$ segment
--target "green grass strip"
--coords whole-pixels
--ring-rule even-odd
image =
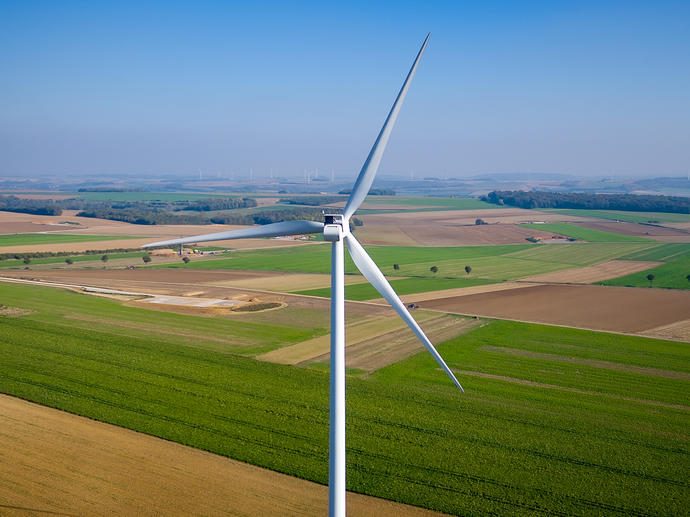
[[[139,238],[135,236],[113,236],[91,235],[76,235],[57,233],[44,234],[34,233],[28,233],[24,234],[6,234],[0,235],[0,246],[34,245],[45,244],[98,241],[115,240],[122,240],[126,239]]]

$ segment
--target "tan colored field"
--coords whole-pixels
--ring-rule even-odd
[[[80,252],[93,249],[105,249],[136,248],[142,245],[157,241],[245,228],[245,226],[219,225],[138,225],[117,221],[80,217],[76,216],[77,211],[65,211],[59,216],[39,216],[28,214],[18,214],[0,211],[0,233],[27,233],[41,231],[49,231],[59,233],[85,235],[124,236],[141,236],[141,239],[109,240],[72,243],[13,246],[2,247],[3,253],[16,253],[48,251],[67,251]],[[308,242],[294,239],[243,239],[228,241],[214,241],[213,246],[237,249],[257,249],[308,244]],[[66,221],[74,222],[79,224],[60,224]]]
[[[643,334],[655,337],[660,337],[665,339],[685,341],[690,341],[690,319],[680,321],[667,325],[663,325],[643,332]]]
[[[283,515],[324,515],[327,510],[327,487],[135,432],[0,394],[0,448],[2,455],[0,466],[0,514],[5,515],[187,515],[241,515],[246,516]],[[348,515],[375,516],[383,515],[408,516],[441,515],[429,511],[358,494],[347,493]]]
[[[403,360],[426,349],[409,328],[405,327],[385,334],[372,336],[367,339],[355,343],[347,348],[346,363],[348,368],[363,370],[369,373],[384,367]],[[426,320],[423,325],[423,330],[433,344],[437,344],[447,341],[467,332],[480,325],[480,321],[472,319],[459,319],[450,315],[444,315],[437,318]],[[313,358],[313,362],[330,362],[330,353],[322,356]]]
[[[371,372],[409,357],[422,350],[423,346],[402,320],[395,315],[390,317],[367,318],[347,321],[346,330],[346,367]],[[326,363],[330,360],[330,335],[326,335],[256,356],[258,360],[295,365],[315,362]],[[478,324],[476,320],[460,318],[421,311],[417,311],[413,314],[431,341],[436,343],[446,341],[466,332]]]
[[[533,221],[559,221],[573,219],[560,214],[537,212],[519,209],[490,209],[486,210],[470,210],[363,215],[359,217],[366,223],[356,230],[357,237],[366,244],[439,246],[482,245],[524,243],[527,237],[550,238],[553,233],[520,227],[515,224]],[[476,226],[475,221],[479,218],[490,224]]]
[[[690,231],[690,222],[682,222],[680,223],[664,223],[664,226],[681,229],[683,230]]]
[[[569,326],[599,330],[632,333],[650,333],[656,328],[687,320],[690,309],[690,292],[676,290],[575,285],[540,285],[531,287],[456,297],[447,297],[421,302],[422,308],[455,313]],[[684,336],[683,340],[690,340],[690,336]]]
[[[226,286],[239,288],[256,289],[283,292],[299,291],[313,289],[330,287],[331,279],[330,274],[281,273],[269,275],[262,277],[242,279],[234,279],[220,282],[216,281],[213,285],[220,286]],[[356,275],[345,275],[345,285],[364,283],[366,281],[363,277]]]
[[[602,281],[646,270],[661,264],[660,262],[641,261],[613,260],[589,266],[557,271],[523,278],[520,280],[524,281],[546,283],[557,283],[588,284]]]

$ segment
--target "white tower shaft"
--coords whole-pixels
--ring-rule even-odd
[[[344,248],[341,227],[337,225],[337,240],[332,240],[331,315],[330,381],[329,461],[329,517],[346,517],[346,459],[345,436],[345,317],[344,304]],[[327,225],[331,228],[336,225]]]

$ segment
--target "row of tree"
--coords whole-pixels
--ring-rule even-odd
[[[610,210],[677,213],[690,214],[690,198],[674,196],[652,195],[567,193],[536,191],[494,191],[481,198],[485,201],[500,205],[509,205],[527,209],[544,208],[583,209]]]

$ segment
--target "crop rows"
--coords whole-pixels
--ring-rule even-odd
[[[426,353],[382,369],[366,379],[348,378],[348,489],[461,515],[511,514],[516,515],[681,515],[688,508],[688,412],[671,405],[687,404],[688,380],[575,364],[571,360],[599,360],[680,373],[690,371],[686,344],[495,320],[438,348],[457,372],[467,391],[461,396]],[[258,362],[253,359],[194,347],[196,343],[170,342],[153,321],[148,336],[121,335],[109,326],[84,329],[61,324],[59,319],[46,316],[47,306],[33,304],[38,313],[18,318],[0,318],[0,391],[323,483],[327,480],[328,377],[325,372]],[[81,310],[70,298],[78,295],[56,291],[50,303],[70,303],[72,312]],[[550,385],[546,388],[476,375],[487,374]],[[119,318],[133,320],[152,311],[128,308]],[[216,318],[180,319],[179,326]],[[524,354],[551,354],[545,356],[515,356],[514,349]]]

